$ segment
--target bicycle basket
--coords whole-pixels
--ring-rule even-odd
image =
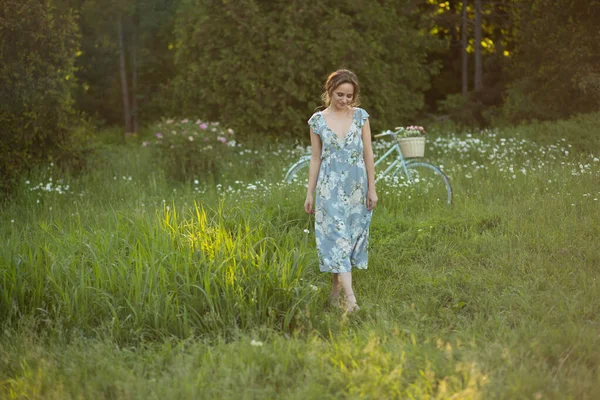
[[[397,140],[402,152],[403,157],[408,158],[419,158],[424,157],[425,143],[425,137],[410,137],[406,138],[398,138]]]

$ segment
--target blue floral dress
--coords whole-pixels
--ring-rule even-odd
[[[366,208],[366,197],[368,189],[368,182],[363,155],[362,128],[369,115],[365,110],[356,107],[350,128],[344,138],[338,137],[327,125],[321,112],[314,113],[308,122],[314,133],[320,136],[322,146],[321,163],[316,190],[315,225],[316,242],[321,272],[336,273],[350,272],[353,268],[366,269],[368,265],[368,257],[367,250],[370,224],[373,213]]]

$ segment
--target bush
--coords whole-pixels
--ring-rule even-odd
[[[457,94],[452,94],[448,95],[443,99],[438,102],[438,111],[445,114],[455,122],[460,125],[469,126],[475,125],[474,112],[474,101],[465,97],[461,93]]]
[[[533,0],[513,9],[515,25],[514,30],[516,47],[511,53],[506,70],[511,81],[507,88],[504,106],[502,112],[504,119],[511,123],[545,119],[554,120],[564,118],[580,113],[594,112],[600,107],[600,70],[598,59],[600,44],[597,38],[600,9],[599,5],[591,6],[589,0],[556,1],[552,0]]]
[[[74,141],[73,126],[80,126],[81,119],[73,109],[72,90],[75,60],[79,39],[75,18],[69,12],[58,15],[50,1],[28,0],[4,0],[0,4],[0,57],[3,61],[0,67],[0,126],[3,131],[0,143],[0,191],[8,194],[14,186],[17,177],[25,170],[39,163],[52,160],[63,165],[73,165],[81,167],[83,157],[80,146],[83,141],[78,133],[79,140]]]
[[[184,114],[196,114],[202,106],[202,115],[211,120],[218,120],[241,132],[308,138],[306,121],[319,104],[322,85],[329,72],[342,67],[356,71],[362,86],[361,94],[363,107],[373,115],[373,131],[409,123],[424,103],[423,91],[428,88],[431,75],[437,73],[438,65],[427,61],[427,55],[438,41],[431,36],[422,34],[415,22],[417,10],[406,1],[391,3],[359,1],[342,3],[325,0],[310,3],[300,0],[281,2],[268,2],[252,0],[228,1],[183,0],[176,28],[177,45],[176,60],[177,76],[172,88]]]
[[[143,146],[152,148],[156,155],[156,159],[161,167],[165,169],[167,176],[178,181],[188,181],[194,179],[217,182],[223,173],[229,169],[236,143],[234,139],[234,132],[231,128],[227,129],[223,127],[217,122],[204,122],[200,120],[193,121],[188,119],[177,121],[169,119],[157,123],[151,127],[154,134],[154,141],[143,141]]]

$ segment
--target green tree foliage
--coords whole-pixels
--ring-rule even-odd
[[[79,15],[79,27],[82,34],[81,47],[82,54],[77,61],[77,78],[80,83],[75,94],[78,106],[81,110],[101,121],[121,124],[123,120],[123,109],[121,95],[119,68],[118,23],[121,14],[128,5],[118,7],[115,1],[106,1],[102,3],[92,0],[74,0],[72,5]]]
[[[183,0],[177,20],[176,29],[177,48],[176,63],[177,76],[174,88],[183,113],[221,121],[244,134],[306,136],[306,120],[319,104],[323,82],[329,72],[342,67],[351,69],[357,73],[362,86],[362,105],[375,117],[374,130],[409,122],[423,106],[423,91],[428,88],[431,76],[437,72],[437,64],[426,61],[428,53],[436,45],[436,41],[416,26],[416,11],[409,1],[386,1],[374,2],[365,0],[341,3],[328,0],[307,3],[301,0],[278,2],[254,0]]]
[[[505,119],[513,122],[532,119],[553,119],[567,116],[575,113],[596,110],[600,107],[600,30],[598,23],[600,19],[600,0],[534,0],[514,5],[512,15],[515,32],[515,49],[508,71],[511,77],[503,110]]]
[[[600,20],[600,0],[534,0],[530,2],[507,0],[482,1],[483,90],[473,93],[474,35],[474,2],[466,2],[469,94],[461,99],[461,16],[462,0],[397,0],[338,2],[331,0],[303,1],[219,0],[51,0],[58,9],[54,14],[73,21],[71,10],[76,14],[81,38],[78,56],[62,84],[69,86],[77,82],[74,96],[77,108],[109,124],[124,124],[124,104],[129,104],[133,116],[145,126],[167,116],[196,117],[227,123],[243,135],[286,135],[306,138],[305,120],[320,104],[321,85],[329,72],[341,67],[353,69],[362,81],[362,104],[373,116],[374,131],[406,123],[426,113],[445,113],[459,123],[484,125],[502,119],[514,123],[530,119],[549,119],[597,109],[600,104],[600,32],[596,21]],[[32,2],[3,1],[3,45],[7,54],[16,54],[15,35],[25,37],[35,13],[21,21],[11,21],[7,9],[34,7]],[[118,21],[122,21],[126,58],[125,74],[120,74]],[[74,24],[63,27],[52,21],[54,33],[40,40],[47,41]],[[126,76],[130,98],[125,103],[121,77]],[[13,68],[23,71],[10,55],[3,71]],[[18,86],[14,83],[1,88],[7,97]],[[25,77],[18,87],[23,91],[32,84]],[[12,100],[3,103],[4,108],[14,106]],[[61,47],[70,46],[67,39]]]
[[[167,84],[174,74],[174,50],[170,48],[175,12],[180,0],[60,0],[77,11],[80,16],[79,24],[82,35],[81,49],[82,54],[77,60],[77,76],[79,84],[76,94],[77,103],[80,109],[99,120],[111,124],[123,124],[123,103],[119,65],[119,41],[118,22],[120,18],[124,23],[124,32],[127,57],[127,72],[131,96],[135,96],[138,104],[138,110],[131,111],[137,113],[142,121],[149,122],[164,112],[164,100],[159,94],[163,85]],[[134,68],[137,75],[137,84],[135,89],[133,80]]]
[[[505,87],[507,80],[505,69],[508,58],[505,52],[513,46],[511,23],[509,12],[514,6],[510,4],[511,0],[485,1],[481,2],[482,12],[480,24],[482,38],[479,44],[475,41],[476,19],[475,1],[441,0],[428,0],[421,8],[430,33],[448,42],[449,46],[436,53],[433,59],[442,63],[442,72],[432,79],[431,89],[426,92],[426,104],[428,111],[446,114],[458,123],[468,125],[486,125],[497,112],[497,108],[502,105]],[[483,69],[483,88],[475,92],[475,63],[477,46],[481,51],[481,58]],[[466,16],[465,27],[466,41],[465,45],[467,61],[465,65],[462,64],[462,15],[464,5]],[[467,79],[466,95],[462,96],[461,80],[464,66]]]
[[[74,78],[74,65],[79,39],[76,22],[71,13],[56,13],[50,1],[28,0],[3,0],[0,4],[0,93],[0,128],[2,135],[0,142],[0,188],[3,193],[9,191],[19,173],[38,162],[50,159],[60,161],[71,157],[73,126],[79,122],[73,110],[72,85]]]

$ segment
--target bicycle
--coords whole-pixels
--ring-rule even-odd
[[[375,161],[375,168],[384,163],[387,158],[396,152],[396,158],[388,164],[384,171],[377,174],[376,182],[383,180],[389,181],[388,176],[391,176],[391,183],[395,183],[412,189],[414,195],[426,198],[436,198],[436,200],[444,199],[449,206],[452,202],[453,192],[449,179],[439,167],[419,158],[406,158],[403,154],[398,141],[398,136],[406,129],[402,128],[398,128],[394,131],[386,131],[373,136],[377,138],[388,136],[393,137],[394,145]],[[311,155],[304,155],[288,169],[285,178],[285,182],[292,183],[301,173],[307,176]],[[398,175],[400,171],[404,172],[402,178]],[[404,178],[407,182],[400,182]]]

